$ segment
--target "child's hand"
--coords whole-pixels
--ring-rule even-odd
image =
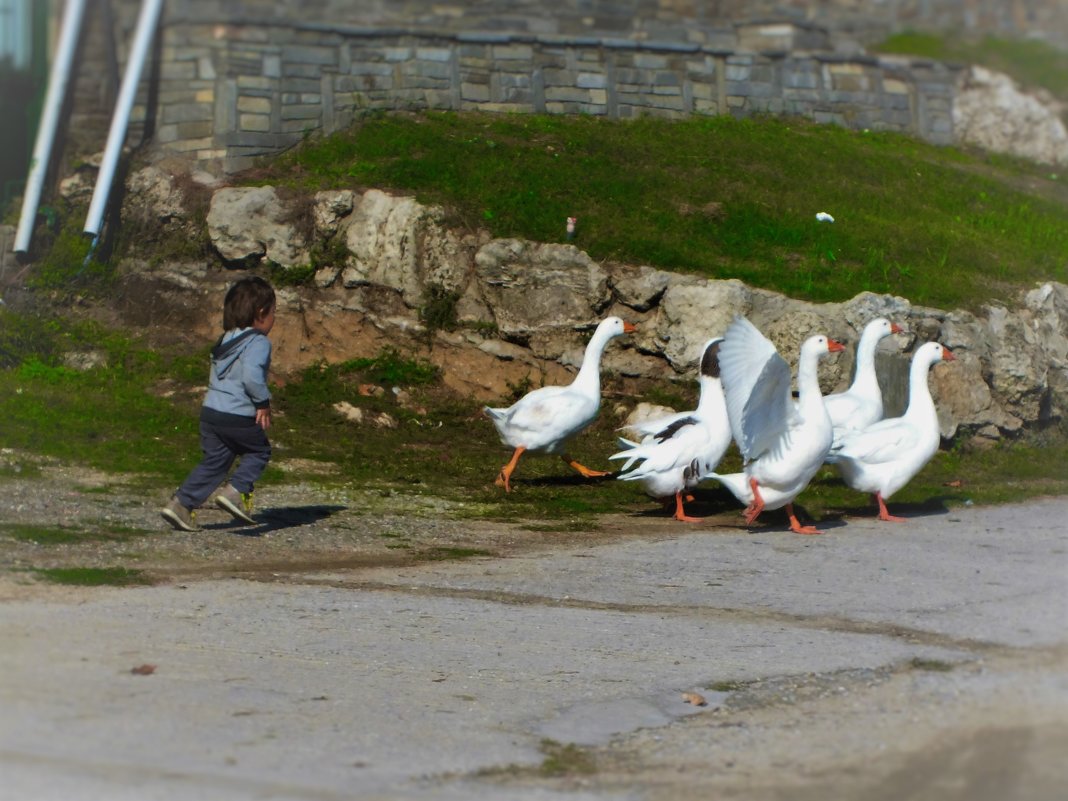
[[[261,426],[262,429],[266,430],[270,427],[272,419],[271,409],[268,407],[257,409],[256,414],[256,423]]]

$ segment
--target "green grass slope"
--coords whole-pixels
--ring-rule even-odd
[[[813,301],[843,301],[862,291],[897,294],[923,306],[973,308],[1040,280],[1068,281],[1068,178],[1051,169],[925,144],[898,134],[853,131],[796,120],[713,118],[619,121],[581,117],[425,113],[369,116],[344,133],[312,139],[245,178],[301,189],[376,187],[416,195],[422,202],[443,204],[458,225],[488,228],[494,235],[564,242],[566,217],[578,217],[576,244],[597,259],[621,261],[732,279]],[[833,215],[835,223],[816,222],[820,211]]]

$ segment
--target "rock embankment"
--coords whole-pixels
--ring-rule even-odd
[[[320,254],[313,283],[280,291],[282,314],[275,332],[278,369],[297,369],[311,363],[373,355],[385,346],[425,347],[451,386],[484,399],[501,397],[512,384],[564,381],[580,361],[586,334],[604,315],[617,314],[638,323],[640,332],[606,354],[604,369],[629,378],[690,380],[702,342],[721,333],[735,314],[747,315],[792,360],[802,339],[817,330],[851,344],[874,316],[889,316],[909,331],[884,344],[877,358],[890,415],[904,408],[909,354],[916,343],[936,339],[954,350],[958,361],[935,370],[930,378],[946,438],[960,431],[992,439],[1063,416],[1068,406],[1068,286],[1049,281],[1004,304],[986,306],[977,313],[915,306],[903,297],[863,293],[843,303],[809,303],[750,287],[737,280],[713,280],[636,265],[598,262],[573,245],[493,238],[486,232],[461,233],[447,227],[443,210],[377,190],[320,192],[310,199],[286,198],[270,186],[215,188],[207,217],[208,231],[222,264],[127,265],[127,273],[161,280],[182,298],[184,307],[203,310],[192,326],[213,334],[219,286],[233,279],[233,269],[272,263],[288,268],[307,267],[312,249]],[[153,198],[167,199],[159,218],[185,225],[173,202],[174,192],[156,187],[128,197],[139,213],[153,215]],[[822,382],[827,393],[847,386],[852,370],[852,350],[823,367]],[[155,182],[175,180],[158,170]]]

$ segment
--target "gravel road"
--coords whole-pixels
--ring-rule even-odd
[[[262,526],[239,530],[219,512],[202,513],[203,532],[186,535],[161,528],[156,510],[162,500],[123,478],[51,465],[36,477],[0,481],[0,775],[0,799],[648,799],[1061,799],[1068,772],[1068,498],[916,515],[900,526],[849,517],[817,537],[800,537],[774,525],[746,530],[731,513],[691,526],[646,516],[605,518],[594,531],[558,533],[475,519],[463,507],[295,483],[263,493]],[[40,582],[29,569],[75,564],[141,569],[153,586],[77,588]],[[34,543],[32,525],[100,534],[89,542]]]

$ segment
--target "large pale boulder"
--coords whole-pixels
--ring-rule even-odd
[[[658,306],[654,330],[648,334],[639,331],[638,343],[643,350],[654,350],[662,354],[676,371],[689,374],[694,371],[704,343],[710,338],[722,336],[735,314],[748,315],[751,309],[753,291],[739,280],[704,280],[689,276],[675,276],[664,292]]]
[[[281,201],[273,186],[257,187],[227,187],[214,192],[207,218],[209,236],[213,245],[226,263],[249,265],[265,260],[287,268],[307,264],[309,259],[304,238],[293,223],[293,210]]]
[[[1061,116],[1063,109],[1048,99],[1023,92],[1010,77],[978,66],[973,66],[962,73],[952,110],[954,130],[957,140],[994,152],[1011,154],[1047,164],[1068,164],[1068,130]]]
[[[962,429],[992,438],[1068,414],[1068,287],[1053,282],[1040,285],[1013,302],[985,307],[977,313],[916,307],[903,298],[864,292],[843,303],[813,304],[748,286],[737,280],[711,280],[626,264],[601,265],[571,244],[540,244],[517,239],[493,239],[484,231],[460,234],[446,227],[443,210],[376,190],[319,192],[309,203],[315,236],[339,244],[336,265],[320,264],[312,291],[329,293],[330,302],[316,305],[313,297],[301,297],[288,304],[307,317],[315,307],[324,336],[309,338],[304,324],[298,352],[312,356],[361,353],[358,343],[426,341],[426,311],[432,303],[451,304],[456,320],[467,325],[452,333],[438,329],[433,339],[442,368],[480,371],[446,378],[449,384],[496,396],[503,388],[526,381],[565,383],[580,364],[590,330],[607,314],[618,314],[638,324],[638,332],[612,343],[601,362],[606,373],[630,378],[691,380],[705,340],[722,335],[735,315],[747,315],[795,369],[802,340],[819,332],[843,341],[847,351],[821,361],[820,378],[824,393],[844,389],[851,379],[859,334],[870,320],[882,315],[906,327],[908,334],[886,339],[875,357],[888,415],[901,414],[907,401],[909,364],[916,344],[938,340],[954,351],[956,361],[936,366],[928,377],[945,437]],[[217,189],[207,218],[213,242],[226,262],[252,264],[267,259],[284,265],[306,263],[305,244],[291,221],[301,217],[301,207],[282,201],[271,187]],[[148,170],[132,181],[143,206],[162,219],[183,214],[178,187]],[[362,331],[348,337],[344,332],[354,325]],[[172,285],[187,278],[173,272]]]
[[[462,294],[469,280],[470,253],[460,237],[442,225],[444,213],[440,207],[426,207],[410,197],[397,197],[372,188],[357,199],[345,230],[349,261],[342,275],[346,287],[368,284],[389,287],[399,292],[409,307],[418,308],[427,301],[427,286],[435,286],[446,292]]]
[[[629,436],[640,441],[641,437],[640,431],[634,427],[650,421],[676,414],[678,410],[668,406],[647,402],[640,402],[627,414],[621,429]]]
[[[1068,286],[1047,282],[1025,294],[1023,312],[1026,322],[1043,348],[1048,400],[1042,410],[1041,420],[1064,417],[1068,412]]]
[[[343,220],[351,214],[355,205],[357,193],[352,190],[325,190],[316,193],[313,199],[312,215],[316,233],[325,237],[331,237],[337,233]]]
[[[396,289],[407,301],[411,300],[415,306],[422,297],[422,287],[419,278],[417,235],[416,230],[424,209],[413,197],[396,198],[378,190],[370,190],[357,202],[346,230],[346,243],[350,256],[343,277],[346,287],[353,287],[363,284],[375,284]]]
[[[1037,333],[1020,314],[1013,314],[1003,306],[987,308],[988,353],[991,390],[1002,407],[1013,409],[1014,416],[1035,420],[1041,418],[1041,406],[1046,395],[1048,360],[1044,344],[1039,341]]]
[[[844,327],[837,317],[838,304],[811,305],[807,304],[769,322],[757,321],[763,332],[791,367],[792,373],[796,375],[802,344],[812,336],[821,335],[841,342],[844,338]],[[818,364],[821,389],[825,395],[845,384],[842,377],[849,376],[846,368],[850,361],[840,352],[823,356]]]
[[[165,171],[155,166],[147,166],[132,173],[127,179],[123,207],[124,220],[133,215],[145,222],[151,221],[163,225],[174,222],[185,222],[189,216],[186,206],[186,199],[178,184],[174,173]]]
[[[637,311],[646,311],[654,307],[672,281],[674,274],[647,266],[636,266],[621,264],[608,265],[610,287],[615,298],[621,303]]]
[[[570,245],[532,243],[516,239],[497,239],[481,247],[475,256],[475,271],[484,298],[492,310],[499,332],[508,338],[525,340],[540,329],[568,329],[588,327],[596,323],[610,300],[606,272],[584,252]]]

